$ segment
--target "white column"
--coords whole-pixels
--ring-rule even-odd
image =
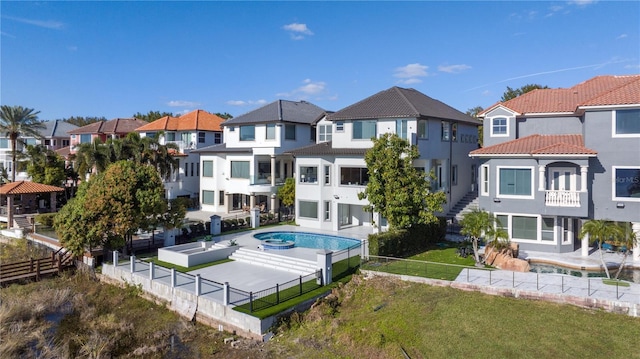
[[[332,226],[332,230],[334,231],[338,231],[339,229],[340,214],[339,213],[339,205],[338,200],[333,200],[331,203],[331,208],[332,214],[331,212]]]
[[[588,257],[589,253],[590,238],[588,233],[586,234],[585,234],[581,241],[581,256],[584,257]],[[582,219],[581,221],[580,219],[580,224],[579,228],[574,229],[577,231],[581,231],[581,229],[585,222],[589,220],[585,219]]]
[[[587,182],[588,170],[588,166],[581,166],[581,186],[580,191],[583,192],[587,192]]]
[[[633,260],[636,262],[640,262],[640,222],[632,222],[632,229],[636,236],[636,241],[634,246],[633,247]]]
[[[275,186],[276,182],[276,175],[275,177],[276,171],[276,160],[275,155],[271,155],[270,162],[271,160],[271,171],[270,178],[271,176],[271,181],[270,185],[273,186]]]
[[[546,166],[544,165],[539,165],[538,170],[538,180],[539,184],[538,189],[540,191],[545,191],[545,182],[546,184],[545,177],[545,172]]]

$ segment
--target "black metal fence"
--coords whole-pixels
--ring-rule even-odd
[[[324,285],[322,278],[322,271],[319,270],[315,272],[281,284],[276,284],[276,286],[255,292],[243,292],[248,295],[248,306],[249,312],[260,310],[277,305],[283,302],[305,294],[321,287]]]

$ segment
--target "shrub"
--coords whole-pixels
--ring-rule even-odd
[[[56,215],[56,213],[47,213],[43,214],[37,214],[35,218],[36,222],[48,227],[52,227],[53,226],[53,222]]]
[[[397,230],[393,230],[377,234],[373,234],[369,235],[369,251],[371,255],[401,257],[421,251],[426,250],[429,244],[436,243],[444,240],[446,233],[446,218],[439,218],[438,222],[427,225],[416,225],[408,229]]]
[[[241,218],[240,218],[237,220],[238,226],[243,227],[245,224],[245,220]]]

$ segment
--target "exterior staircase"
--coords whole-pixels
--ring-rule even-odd
[[[468,213],[474,210],[479,208],[478,201],[478,191],[470,191],[457,203],[451,209],[446,216],[448,218],[455,218],[459,222],[463,218],[464,214]]]
[[[14,216],[13,219],[13,227],[18,227],[23,229],[25,233],[30,232],[32,228],[32,225],[26,217],[22,216]]]
[[[274,269],[281,270],[302,275],[307,275],[317,271],[317,264],[313,261],[279,255],[264,251],[252,250],[244,248],[239,248],[228,258],[230,259],[251,264]]]

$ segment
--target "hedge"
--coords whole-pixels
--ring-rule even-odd
[[[369,251],[370,255],[385,256],[400,257],[420,251],[426,250],[429,244],[438,242],[443,240],[446,234],[446,218],[439,218],[438,222],[427,225],[417,225],[407,229],[393,230],[376,234],[371,234],[368,236],[369,242]]]

